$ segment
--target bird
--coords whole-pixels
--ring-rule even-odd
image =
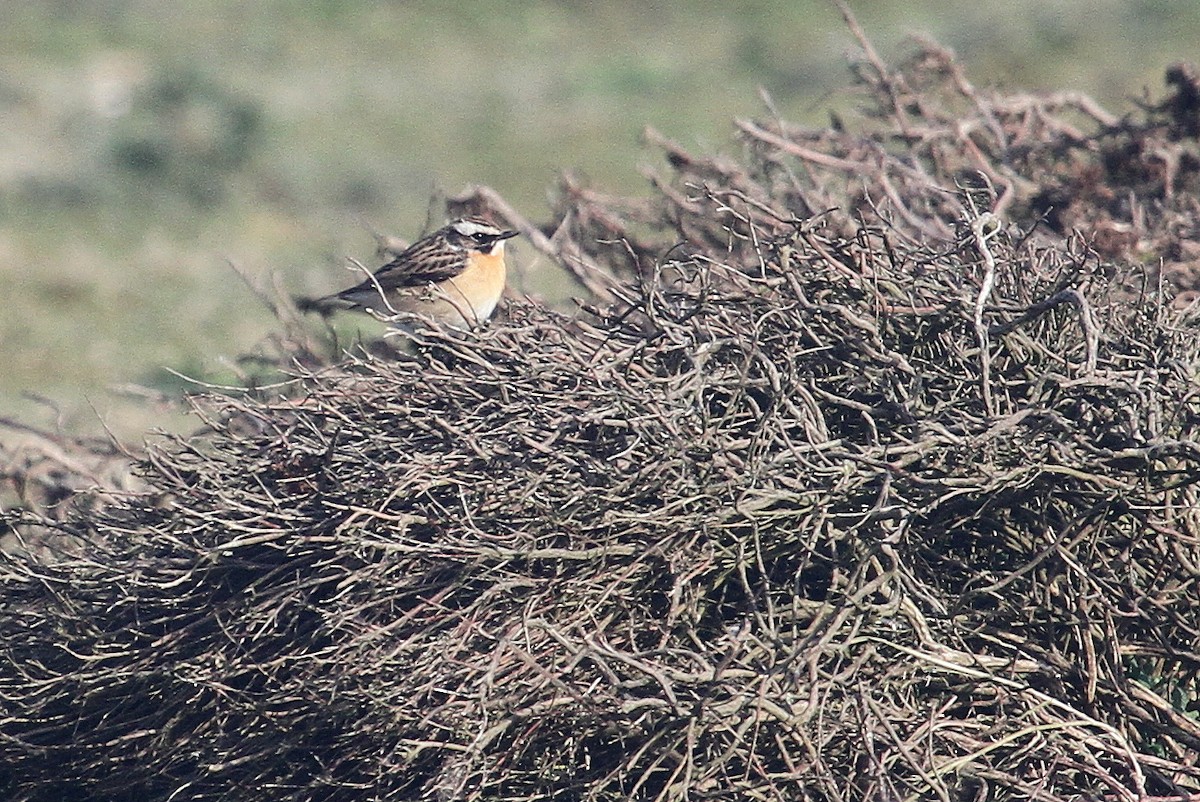
[[[406,248],[360,284],[331,295],[317,298],[296,298],[300,311],[313,311],[328,314],[337,309],[372,310],[379,315],[393,318],[408,314],[420,315],[455,327],[471,327],[489,319],[502,296],[506,283],[505,242],[519,232],[500,229],[483,218],[467,217],[456,219]]]

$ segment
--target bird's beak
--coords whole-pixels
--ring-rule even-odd
[[[501,241],[509,239],[513,237],[518,236],[519,232],[517,231],[505,231],[496,236],[496,241]]]

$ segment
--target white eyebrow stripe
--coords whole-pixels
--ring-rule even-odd
[[[493,235],[501,234],[500,230],[492,226],[467,220],[454,222],[453,227],[460,235],[467,236],[471,236],[481,233]]]

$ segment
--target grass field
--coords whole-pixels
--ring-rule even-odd
[[[424,226],[432,195],[474,182],[490,184],[537,220],[560,172],[573,169],[599,188],[635,193],[641,185],[638,164],[653,159],[638,142],[646,123],[698,150],[733,148],[729,119],[762,113],[761,86],[788,118],[823,124],[827,107],[854,104],[843,90],[854,41],[830,3],[769,0],[726,6],[683,0],[655,4],[551,2],[469,4],[204,0],[162,4],[145,0],[9,0],[0,7],[0,287],[7,307],[1,321],[0,413],[95,432],[103,421],[125,436],[174,420],[109,388],[130,384],[168,390],[180,384],[165,368],[218,380],[229,379],[228,358],[251,349],[274,325],[228,265],[231,260],[253,276],[280,274],[285,285],[298,292],[330,291],[346,282],[345,256],[371,259],[374,244],[363,223],[410,238]],[[907,33],[928,33],[959,52],[976,84],[1089,91],[1118,112],[1147,87],[1157,90],[1166,64],[1192,55],[1200,34],[1200,6],[1170,2],[1022,1],[945,11],[945,3],[859,3],[855,11],[886,59],[901,59]],[[534,271],[527,292],[545,291],[551,279]],[[514,259],[533,261],[517,244]]]

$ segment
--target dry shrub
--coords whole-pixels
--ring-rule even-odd
[[[1200,650],[1196,497],[1200,460],[1194,324],[1152,272],[1124,259],[1143,247],[1190,241],[1178,227],[1146,227],[1185,204],[1176,191],[1195,167],[1178,163],[1171,193],[1146,190],[1144,162],[1103,158],[1112,142],[1170,140],[1175,101],[1120,122],[1078,97],[1066,104],[1100,121],[1081,132],[1054,98],[976,93],[943,52],[929,46],[902,72],[864,64],[873,112],[853,131],[742,123],[749,147],[740,159],[696,157],[664,142],[672,171],[649,200],[610,199],[568,184],[560,224],[527,234],[594,291],[592,310],[571,320],[532,304],[510,302],[505,319],[477,333],[424,332],[407,353],[303,370],[291,392],[202,401],[209,433],[159,444],[140,465],[148,492],[63,518],[10,514],[13,527],[49,527],[89,546],[82,556],[9,555],[0,567],[0,785],[13,800],[236,799],[1181,799],[1200,790],[1194,701]],[[1044,190],[1082,179],[1112,188],[1076,199],[1090,234],[1034,230]],[[1116,261],[1101,259],[1093,233],[1107,226],[1136,231]],[[486,190],[462,202],[504,205]]]
[[[144,491],[142,484],[130,471],[136,457],[113,439],[75,436],[64,432],[41,429],[13,419],[0,416],[0,506],[18,506],[38,516],[55,519],[73,516],[84,516],[120,495]],[[36,550],[40,548],[43,528],[25,529],[24,536],[7,530],[0,533],[0,550]],[[62,550],[65,544],[62,538],[54,538],[50,550]]]

